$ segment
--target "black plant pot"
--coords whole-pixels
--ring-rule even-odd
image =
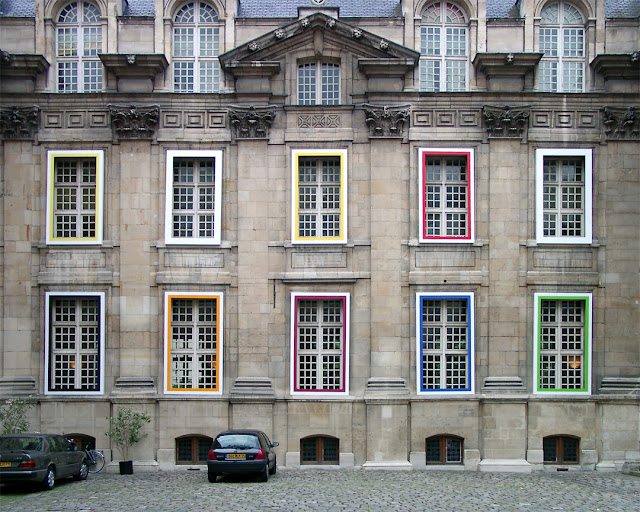
[[[119,462],[120,474],[123,475],[128,475],[133,474],[133,461],[121,461]]]

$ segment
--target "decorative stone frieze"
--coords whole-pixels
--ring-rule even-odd
[[[0,109],[0,138],[4,140],[33,140],[39,127],[39,115],[40,109],[36,106],[23,108],[14,106]]]
[[[483,113],[484,125],[487,131],[488,137],[522,137],[524,130],[528,124],[528,120],[530,115],[530,107],[520,107],[512,110],[509,106],[499,107],[483,106]]]
[[[615,139],[636,140],[640,138],[640,115],[633,106],[626,109],[613,107],[604,107],[603,112],[603,124],[606,137],[610,139]]]
[[[138,106],[132,105],[128,107],[122,106],[110,105],[109,108],[111,116],[112,127],[115,135],[120,139],[152,139],[158,127],[160,110],[158,105],[146,106]]]
[[[410,109],[410,105],[392,106],[379,106],[363,104],[365,112],[365,121],[369,129],[369,133],[370,137],[402,137],[405,123],[409,123]]]
[[[268,139],[269,129],[275,118],[276,114],[276,107],[272,106],[260,107],[239,107],[233,106],[229,111],[229,118],[233,134],[236,139]]]
[[[299,115],[297,123],[298,128],[339,128],[341,125],[340,115],[336,114],[315,114],[311,115],[307,114]]]

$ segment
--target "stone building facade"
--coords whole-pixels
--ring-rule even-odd
[[[640,458],[640,143],[640,5],[627,0],[377,0],[162,0],[0,0],[0,309],[0,397],[29,396],[37,402],[31,422],[36,430],[64,432],[110,453],[108,419],[119,406],[145,410],[152,418],[147,439],[133,448],[138,468],[188,467],[204,462],[212,435],[227,428],[257,427],[279,442],[278,465],[481,470],[614,469]]]

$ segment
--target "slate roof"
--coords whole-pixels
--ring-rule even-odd
[[[312,6],[311,0],[238,0],[238,16],[249,18],[298,18],[297,6]],[[340,17],[394,17],[401,16],[401,0],[325,0],[325,5],[329,7],[340,7]],[[640,17],[640,0],[605,0],[605,14],[607,18],[635,18]],[[35,0],[0,0],[0,17],[35,17]],[[519,4],[519,0],[487,0],[487,18],[500,18],[519,17],[519,9],[513,9],[514,5]],[[126,0],[124,16],[141,17],[155,16],[154,9],[154,0]]]

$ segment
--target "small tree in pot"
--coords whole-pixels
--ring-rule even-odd
[[[120,461],[120,474],[133,474],[133,462],[129,458],[129,450],[131,446],[146,437],[149,433],[142,433],[143,424],[152,421],[146,413],[134,412],[129,408],[119,408],[116,416],[110,418],[110,431],[105,433],[111,439],[123,456],[123,461]]]

